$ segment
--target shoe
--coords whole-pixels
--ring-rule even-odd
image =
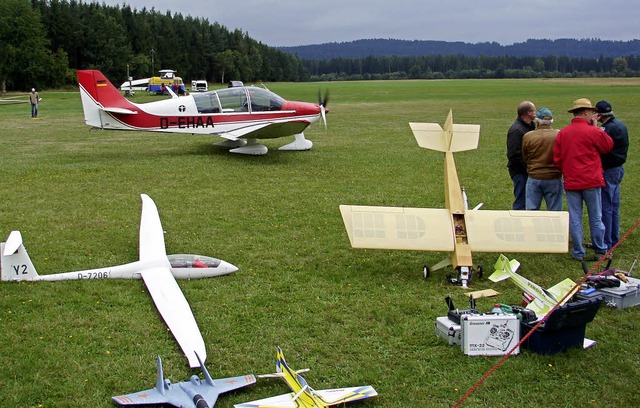
[[[611,254],[607,255],[606,253],[602,253],[596,252],[595,256],[595,260],[598,261],[602,260],[603,259],[609,260],[613,258],[613,254]]]

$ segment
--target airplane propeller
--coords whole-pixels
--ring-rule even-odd
[[[320,107],[321,113],[321,114],[325,128],[326,129],[327,128],[326,113],[326,107],[328,103],[329,99],[329,93],[328,89],[325,93],[324,98],[323,98],[320,90],[318,90],[318,103]]]

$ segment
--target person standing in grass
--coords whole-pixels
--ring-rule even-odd
[[[32,88],[31,92],[29,95],[29,99],[31,106],[31,116],[32,118],[36,118],[38,114],[38,108],[39,96],[35,89],[36,88]]]
[[[602,221],[601,188],[605,185],[600,155],[608,153],[613,149],[613,141],[602,129],[596,126],[597,118],[594,114],[596,108],[591,105],[591,100],[584,98],[573,101],[573,107],[567,111],[574,115],[571,123],[559,131],[554,145],[553,162],[561,170],[564,180],[564,186],[569,213],[569,224],[573,258],[580,261],[585,260],[586,253],[583,244],[583,227],[582,222],[583,202],[586,204],[588,215],[591,238],[596,255],[596,259],[601,259],[607,251],[604,241],[605,226]]]
[[[527,167],[526,198],[526,210],[539,210],[544,197],[548,211],[561,211],[563,204],[563,195],[564,191],[561,172],[553,163],[553,152],[556,136],[560,130],[552,129],[553,119],[552,113],[548,108],[544,107],[537,110],[535,119],[536,129],[525,134],[522,140],[522,157]]]
[[[507,165],[513,184],[514,201],[512,207],[515,210],[524,210],[526,206],[526,198],[527,168],[522,157],[522,139],[524,134],[535,129],[535,125],[533,122],[536,112],[536,107],[531,101],[523,101],[518,105],[517,112],[518,116],[509,129],[507,133],[507,155],[508,161]]]
[[[601,189],[602,205],[602,220],[605,226],[604,243],[607,249],[611,249],[618,241],[620,237],[620,217],[619,213],[620,205],[620,185],[624,175],[624,169],[623,165],[626,161],[627,153],[629,145],[628,134],[628,130],[625,124],[614,116],[611,104],[603,100],[596,104],[597,114],[598,121],[602,123],[603,130],[610,136],[613,141],[613,149],[608,153],[601,156],[605,186]]]

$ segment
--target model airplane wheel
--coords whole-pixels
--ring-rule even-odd
[[[477,267],[477,270],[476,275],[478,278],[482,278],[483,274],[483,267],[480,263]]]
[[[430,274],[430,270],[429,266],[425,264],[423,267],[423,276],[425,280],[429,278]]]

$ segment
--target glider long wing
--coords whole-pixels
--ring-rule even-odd
[[[171,267],[166,254],[163,231],[156,205],[151,198],[143,193],[142,198],[143,203],[140,230],[140,238],[139,247],[141,270],[140,274],[159,312],[189,361],[190,367],[194,368],[201,367],[195,352],[199,355],[202,361],[206,361],[206,349],[201,333],[188,303],[171,272]]]
[[[340,205],[340,209],[347,232],[352,246],[356,248],[445,251],[454,251],[454,233],[452,229],[452,220],[449,210],[441,209],[360,206]]]

